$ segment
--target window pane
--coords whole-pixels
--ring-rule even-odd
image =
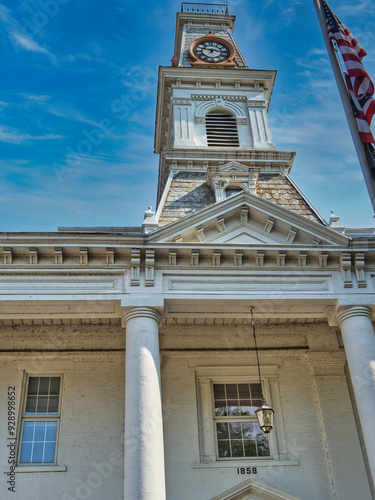
[[[227,399],[238,399],[237,386],[237,384],[226,384]]]
[[[44,463],[53,463],[55,460],[55,442],[45,443],[44,459]]]
[[[51,441],[55,442],[56,440],[57,422],[49,422],[47,423],[46,436],[46,441]]]
[[[40,377],[39,380],[39,394],[42,395],[48,395],[49,391],[50,377]]]
[[[238,401],[236,401],[230,400],[232,401],[228,401],[228,405],[227,410],[228,415],[233,416],[237,416],[241,415],[241,411],[238,405]]]
[[[254,415],[254,411],[255,411],[251,405],[251,404],[250,400],[240,400],[240,405],[241,415]]]
[[[43,457],[44,443],[36,442],[35,444],[34,442],[33,449],[31,463],[42,463],[43,461]]]
[[[22,443],[20,462],[21,463],[31,463],[31,457],[32,447],[32,443]]]
[[[231,456],[230,451],[230,447],[229,440],[227,441],[218,441],[218,447],[219,457],[224,458],[230,457]]]
[[[242,424],[240,423],[229,423],[230,437],[231,440],[236,439],[242,439]]]
[[[36,413],[39,414],[46,414],[47,412],[48,396],[39,396],[37,404],[37,408]]]
[[[49,422],[31,421],[33,422],[24,422],[24,427],[22,441],[20,463],[53,463],[55,459],[56,438],[57,430],[57,421]]]
[[[229,438],[228,423],[217,423],[217,437],[219,440],[222,439],[227,439]]]
[[[238,387],[239,397],[243,399],[250,399],[249,386],[249,384],[238,384]]]
[[[259,384],[250,384],[251,388],[251,398],[253,399],[257,399],[261,400],[262,398],[262,392],[261,385]]]
[[[245,455],[247,457],[252,457],[257,456],[257,449],[254,439],[253,441],[249,440],[245,440],[247,441],[244,441]]]
[[[34,441],[37,442],[44,442],[45,437],[46,423],[44,422],[36,422],[35,424]]]
[[[24,423],[23,436],[23,442],[31,441],[33,440],[34,430],[35,427],[34,422],[26,422]]]
[[[241,440],[233,440],[235,441],[231,441],[232,458],[233,457],[242,457],[244,456],[243,445],[243,441]]]
[[[26,404],[26,408],[25,413],[28,414],[34,414],[36,413],[37,397],[38,396],[28,396],[27,399]]]
[[[225,395],[224,384],[214,384],[214,399],[225,399]]]
[[[50,392],[51,395],[59,395],[60,387],[60,377],[51,377]]]
[[[25,413],[26,415],[35,414],[39,414],[43,415],[48,414],[58,414],[60,385],[60,377],[30,377],[29,380],[28,393]]]
[[[39,377],[31,377],[29,378],[28,395],[35,395],[38,393]]]
[[[57,396],[50,396],[49,398],[47,412],[49,414],[57,414],[58,412],[58,407],[59,397]]]

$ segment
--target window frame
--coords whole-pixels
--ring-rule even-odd
[[[238,457],[219,457],[214,408],[214,401],[213,384],[226,384],[259,383],[259,378],[256,366],[245,366],[229,367],[225,366],[223,367],[200,367],[195,369],[197,388],[200,457],[200,463],[205,464],[226,464],[251,463],[256,462],[261,463],[278,460],[279,456],[277,433],[282,434],[282,430],[278,429],[278,425],[277,420],[275,427],[268,436],[270,453],[270,456]],[[278,368],[277,366],[267,366],[262,368],[262,388],[263,396],[269,404],[274,404],[271,389],[276,383]],[[254,421],[253,417],[250,418]]]
[[[216,380],[211,382],[211,389],[212,393],[211,397],[212,401],[212,410],[215,442],[216,460],[220,461],[225,460],[237,460],[258,459],[267,459],[272,458],[272,453],[270,440],[271,436],[270,435],[266,435],[269,446],[269,450],[270,454],[267,456],[260,456],[256,455],[252,456],[230,457],[220,457],[219,452],[219,441],[217,437],[217,423],[254,423],[258,424],[258,420],[255,414],[253,415],[233,415],[219,416],[215,415],[215,408],[214,385],[228,385],[232,384],[235,385],[244,384],[249,385],[254,384],[259,385],[259,380],[249,380],[238,382],[239,381],[223,382],[218,383]],[[262,397],[267,400],[265,396],[265,383],[261,383]]]
[[[62,400],[63,380],[63,375],[60,373],[52,373],[48,372],[43,374],[37,373],[25,373],[24,377],[21,401],[21,407],[18,430],[19,441],[17,451],[17,468],[47,468],[56,467],[58,463],[58,455],[60,431]],[[56,431],[56,440],[54,458],[54,462],[21,462],[21,452],[23,443],[24,425],[25,422],[57,422]],[[30,378],[60,378],[59,394],[58,409],[57,414],[32,414],[26,415],[26,408],[29,385]]]

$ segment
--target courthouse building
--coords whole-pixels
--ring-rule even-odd
[[[375,237],[370,230],[344,228],[334,215],[327,223],[290,176],[295,153],[276,150],[267,118],[277,72],[249,68],[233,35],[235,19],[225,5],[183,4],[177,18],[173,64],[159,68],[155,139],[155,151],[160,157],[156,210],[147,209],[142,227],[94,228],[62,228],[52,233],[0,233],[0,458],[2,470],[0,498],[6,500],[229,500],[270,499],[287,500],[371,500],[375,475],[375,338],[372,323],[375,304]],[[268,434],[260,429],[255,412],[264,398],[274,411],[274,429]]]

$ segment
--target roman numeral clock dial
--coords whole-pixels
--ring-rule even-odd
[[[234,53],[234,49],[228,41],[221,39],[214,35],[210,34],[193,41],[189,49],[189,54],[192,60],[192,65],[210,65],[233,66]]]

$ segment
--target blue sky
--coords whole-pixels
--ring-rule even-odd
[[[181,7],[181,1],[111,0],[0,0],[0,48],[2,56],[0,87],[0,231],[56,231],[58,226],[139,226],[149,204],[155,206],[158,158],[153,152],[153,145],[158,65],[169,65],[173,52],[176,13]],[[332,209],[346,227],[375,227],[372,210],[333,77],[312,0],[233,0],[228,3],[230,13],[237,16],[234,33],[250,68],[278,70],[269,114],[275,144],[279,150],[298,152],[290,175],[327,220]],[[370,0],[330,0],[330,6],[369,52],[363,63],[375,80],[375,13]],[[84,141],[89,135],[93,146],[85,151]]]

